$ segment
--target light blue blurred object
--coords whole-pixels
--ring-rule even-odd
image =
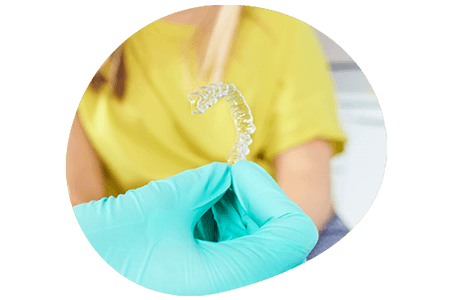
[[[285,195],[272,178],[260,167],[252,162],[240,161],[231,167],[224,163],[214,163],[195,169],[186,171],[163,180],[155,181],[136,190],[131,190],[116,198],[111,197],[75,206],[74,210],[79,223],[89,241],[104,260],[125,277],[143,286],[159,292],[180,295],[202,295],[216,293],[242,287],[274,276],[301,264],[317,242],[318,233],[311,219]],[[219,200],[223,202],[213,209],[221,234],[220,242],[211,242],[195,238],[193,232],[198,220]],[[235,194],[222,198],[232,185]]]

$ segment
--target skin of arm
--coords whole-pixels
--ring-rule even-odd
[[[318,229],[319,233],[326,228],[326,225],[332,217],[334,213],[331,194],[331,185],[330,162],[332,155],[332,150],[328,141],[317,139],[296,147],[278,155],[274,160],[274,165],[278,184],[290,199],[295,203],[311,218]]]
[[[91,144],[81,124],[78,114],[76,114],[71,130],[69,138],[66,160],[66,174],[70,199],[72,206],[89,202],[92,200],[98,200],[106,196],[106,187],[103,167],[102,163],[95,150]]]

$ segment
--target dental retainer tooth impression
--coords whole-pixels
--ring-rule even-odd
[[[234,84],[229,84],[220,83],[216,84],[213,84],[198,88],[196,91],[188,94],[188,99],[191,105],[191,114],[201,114],[216,103],[218,99],[224,98],[228,105],[236,128],[236,139],[231,151],[227,158],[227,163],[231,165],[239,161],[244,160],[246,155],[250,152],[248,147],[252,142],[250,135],[257,129],[253,123],[253,118],[249,107],[240,91],[236,88]]]

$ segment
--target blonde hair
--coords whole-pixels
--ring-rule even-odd
[[[198,80],[202,82],[213,83],[222,82],[231,47],[239,22],[242,6],[228,5],[221,6],[213,23],[209,22],[200,23],[193,35],[191,43],[197,55],[199,68]],[[116,97],[121,99],[125,91],[126,69],[123,58],[123,45],[120,45],[108,58],[103,64],[97,72],[91,82],[91,86],[97,90],[105,83],[110,84]]]

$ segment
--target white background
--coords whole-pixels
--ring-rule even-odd
[[[335,82],[336,99],[338,104],[338,113],[340,117],[341,125],[347,137],[344,152],[333,157],[331,162],[332,196],[335,211],[344,225],[350,229],[356,226],[371,206],[379,190],[385,170],[387,154],[387,148],[386,131],[382,111],[375,93],[364,73],[347,53],[335,42],[320,31],[316,30],[332,70],[332,75]]]

